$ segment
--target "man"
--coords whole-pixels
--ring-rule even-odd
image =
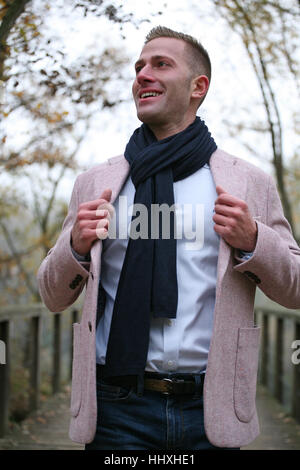
[[[195,113],[208,92],[211,71],[208,53],[194,38],[159,26],[150,32],[135,67],[136,75],[132,90],[138,117],[144,123],[130,138],[124,156],[115,157],[77,177],[68,212],[60,237],[41,265],[38,275],[41,296],[50,311],[60,311],[73,303],[86,285],[86,291],[81,323],[74,325],[74,346],[70,438],[86,445],[86,449],[205,449],[238,448],[251,442],[259,433],[255,401],[259,338],[260,329],[254,325],[253,308],[256,285],[273,300],[289,308],[300,308],[300,250],[293,238],[272,179],[257,168],[218,149],[207,128]],[[164,206],[177,208],[169,213],[168,233],[165,237],[151,209]],[[185,227],[186,208],[193,208],[190,228],[182,232],[180,222]],[[146,207],[146,219],[138,218]],[[126,236],[120,236],[129,225],[130,229]],[[146,236],[136,236],[145,228]]]

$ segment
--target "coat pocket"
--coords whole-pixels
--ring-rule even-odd
[[[81,372],[81,338],[80,323],[73,323],[73,351],[72,374],[71,404],[70,411],[72,416],[75,417],[78,415],[80,409],[81,403],[82,391]]]
[[[239,328],[235,371],[234,392],[234,404],[235,412],[239,420],[243,422],[249,422],[254,414],[256,407],[255,403],[259,350],[260,332],[260,328],[256,327],[254,328]]]

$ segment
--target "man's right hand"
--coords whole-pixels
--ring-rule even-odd
[[[98,239],[105,239],[108,234],[108,227],[110,218],[113,216],[114,210],[113,206],[109,203],[112,193],[111,189],[104,190],[99,199],[87,202],[80,205],[78,211],[76,220],[71,233],[71,244],[76,253],[80,255],[86,255],[90,252],[93,242]]]

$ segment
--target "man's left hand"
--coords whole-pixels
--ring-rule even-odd
[[[226,192],[222,187],[218,186],[216,188],[218,195],[218,197],[215,202],[215,213],[212,220],[215,222],[214,230],[230,245],[234,248],[249,252],[253,252],[256,246],[257,232],[257,225],[250,213],[246,202],[235,197]]]

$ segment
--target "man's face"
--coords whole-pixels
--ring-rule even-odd
[[[132,89],[134,99],[137,110],[137,115],[140,120],[148,125],[154,132],[159,129],[168,128],[178,132],[182,130],[190,124],[195,119],[195,113],[191,105],[192,83],[191,72],[188,66],[186,55],[186,46],[184,41],[178,39],[162,37],[152,40],[145,45],[138,60],[135,65],[136,71],[136,77]]]

